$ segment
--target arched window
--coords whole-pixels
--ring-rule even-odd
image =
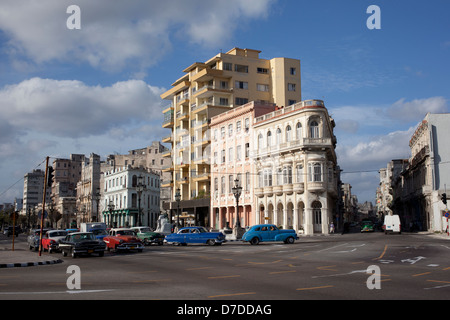
[[[276,132],[276,141],[277,145],[280,145],[282,142],[281,130],[279,127]]]
[[[272,140],[271,142],[272,136],[271,131],[268,131],[267,136],[267,147],[271,146],[272,144]]]
[[[291,141],[292,137],[291,128],[289,124],[286,128],[286,142],[287,142]]]
[[[319,138],[319,126],[318,122],[314,120],[310,124],[310,138]]]
[[[302,127],[302,126],[300,122],[298,122],[296,126],[296,137],[297,139],[301,139],[303,138]]]
[[[263,148],[263,135],[260,133],[258,136],[258,147],[259,149]]]

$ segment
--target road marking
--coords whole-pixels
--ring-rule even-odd
[[[240,275],[231,275],[227,276],[222,276],[208,277],[208,279],[216,279],[231,278],[240,277]]]
[[[298,291],[313,290],[319,289],[330,288],[335,287],[332,285],[330,285],[328,286],[313,287],[309,288],[301,288],[295,289]]]
[[[170,281],[173,279],[157,279],[153,280],[136,280],[132,282],[134,283],[146,283],[159,282]]]
[[[208,298],[229,297],[233,296],[248,295],[253,295],[257,293],[255,292],[248,292],[246,293],[240,293],[228,294],[216,295],[212,296],[208,296]]]
[[[213,267],[196,267],[198,268],[193,268],[185,269],[186,271],[199,270],[210,269]]]
[[[382,253],[378,258],[374,258],[373,260],[378,260],[382,258],[383,258],[383,257],[386,252],[388,246],[386,244]]]
[[[250,264],[264,265],[267,264],[274,264],[282,261],[284,260],[275,260],[277,261],[269,262],[247,262]]]
[[[297,271],[295,270],[290,270],[288,271],[283,271],[271,272],[268,274],[278,274],[289,273],[293,273]]]
[[[320,270],[333,271],[339,271],[335,269],[331,269],[329,268],[336,267],[336,265],[331,265],[333,266],[324,266],[318,267],[316,268]]]
[[[423,273],[412,275],[412,277],[415,277],[424,275],[431,274],[431,272],[427,272]]]

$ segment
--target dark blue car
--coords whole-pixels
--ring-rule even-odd
[[[164,242],[171,244],[186,245],[189,243],[192,244],[200,244],[217,245],[221,245],[225,240],[225,235],[220,232],[208,232],[204,227],[198,226],[191,227],[185,227],[180,229],[177,233],[173,233],[165,237]]]

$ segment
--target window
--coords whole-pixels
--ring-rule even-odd
[[[317,122],[318,121],[312,121],[310,124],[310,138],[319,138],[319,126]]]
[[[245,131],[248,132],[249,130],[249,118],[246,118],[245,121]]]
[[[263,148],[263,136],[264,135],[260,134],[258,136],[258,147],[259,149]]]
[[[257,91],[259,91],[268,92],[269,90],[269,85],[261,84],[257,84]]]
[[[322,182],[322,167],[320,163],[309,163],[308,168],[308,173],[309,181],[314,182]]]
[[[228,98],[219,98],[219,105],[223,106],[227,106],[229,105]]]
[[[289,99],[288,102],[288,104],[289,106],[294,104],[298,101]]]
[[[296,171],[296,175],[297,183],[301,183],[304,182],[303,177],[303,164],[299,164],[298,166],[297,164]]]
[[[268,131],[267,136],[267,147],[268,147],[272,145],[271,136],[272,136],[271,131]]]
[[[214,191],[217,192],[218,190],[218,178],[215,178],[214,181]]]
[[[222,159],[221,163],[224,164],[225,162],[225,150],[222,150],[221,153],[221,159]]]
[[[288,83],[288,91],[296,91],[296,84]]]
[[[245,146],[245,157],[248,158],[249,158],[250,148],[249,143],[246,143]]]
[[[298,122],[296,126],[296,137],[297,139],[301,139],[302,137],[302,126],[300,122]]]
[[[292,136],[291,132],[291,128],[289,124],[286,128],[286,142],[292,141],[291,140]]]
[[[224,138],[225,136],[225,127],[221,127],[221,138]]]
[[[232,71],[232,63],[230,63],[224,62],[223,65],[223,70]]]
[[[229,124],[228,127],[228,134],[230,138],[233,134],[233,124]]]
[[[247,102],[248,104],[248,99],[246,98],[240,98],[236,97],[235,99],[235,103],[237,106],[246,104]]]
[[[233,162],[233,148],[229,148],[229,154],[228,159],[229,157],[228,162]]]
[[[225,178],[223,175],[221,178],[221,194],[224,194],[225,192]]]
[[[229,88],[229,84],[228,81],[220,81],[220,89],[227,89]]]
[[[257,69],[257,73],[264,74],[268,74],[268,71],[270,71],[266,68],[262,68],[258,67]]]
[[[292,184],[292,167],[290,166],[284,166],[283,169],[283,183],[286,184]]]
[[[258,171],[258,185],[261,189],[264,186],[263,173],[261,170],[259,173]]]
[[[244,65],[240,65],[236,64],[235,67],[235,71],[238,72],[244,73],[248,73],[248,66]]]
[[[290,69],[290,75],[296,75],[296,68],[292,67]]]
[[[265,169],[264,172],[264,186],[272,186],[272,170],[270,169]]]
[[[239,89],[243,89],[248,90],[248,82],[240,81],[235,81],[235,88]]]
[[[236,160],[239,161],[241,160],[241,149],[243,148],[239,145],[238,147],[237,145],[236,152]]]
[[[214,140],[217,141],[218,137],[218,131],[216,128],[214,131]]]
[[[276,144],[279,145],[282,143],[281,130],[279,127],[276,132]]]
[[[214,157],[213,164],[218,164],[218,152],[214,152]]]
[[[229,193],[232,193],[233,183],[233,175],[229,175]]]
[[[237,121],[236,126],[236,133],[239,133],[241,130],[241,121]]]

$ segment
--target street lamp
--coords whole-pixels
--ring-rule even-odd
[[[112,226],[113,222],[113,212],[115,208],[115,206],[113,202],[111,201],[109,201],[108,205],[108,209],[110,217],[110,223]]]
[[[142,192],[146,190],[146,185],[143,183],[144,179],[143,175],[141,174],[138,178],[138,183],[136,187],[136,190],[138,194],[138,225],[141,226],[141,204],[141,196]]]
[[[178,231],[179,223],[179,215],[180,203],[181,199],[180,188],[177,188],[175,195],[175,199],[177,203],[177,229]]]
[[[241,194],[242,190],[242,188],[239,184],[239,180],[235,178],[234,183],[235,181],[235,185],[232,189],[232,191],[236,199],[236,214],[235,233],[237,237],[239,234],[240,228],[241,228],[239,216],[239,198]]]

